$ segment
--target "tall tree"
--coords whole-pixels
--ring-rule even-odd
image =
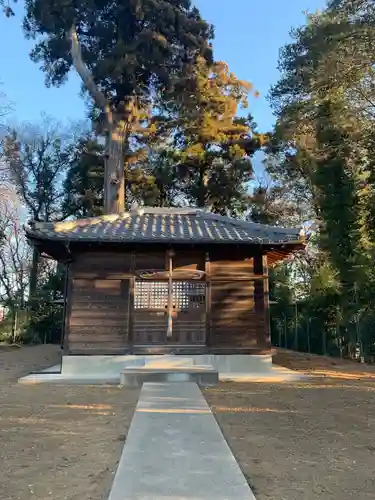
[[[23,233],[21,219],[20,208],[16,204],[11,202],[7,199],[2,198],[0,202],[0,303],[8,307],[13,315],[18,307],[23,308],[26,301],[29,282],[29,276],[31,261],[31,249],[27,244]]]
[[[62,184],[69,162],[69,150],[61,132],[61,126],[48,121],[39,127],[29,126],[13,130],[6,136],[5,155],[11,178],[30,216],[36,221],[48,221],[61,218],[61,202],[63,195]]]
[[[124,164],[134,128],[149,128],[153,119],[149,112],[156,95],[172,87],[181,75],[190,73],[198,56],[210,60],[212,56],[209,41],[213,36],[213,28],[203,20],[196,8],[192,8],[190,0],[135,0],[98,2],[94,0],[77,4],[71,0],[66,1],[26,0],[26,15],[24,25],[26,34],[34,39],[42,35],[42,40],[37,42],[32,53],[32,59],[41,63],[49,84],[58,85],[64,81],[72,65],[80,76],[84,87],[93,100],[103,119],[106,141],[104,202],[106,212],[121,212],[124,208]]]
[[[69,134],[63,132],[63,127],[46,117],[40,126],[33,126],[27,125],[11,131],[6,138],[4,151],[7,166],[11,180],[23,205],[32,219],[36,221],[46,221],[59,220],[64,217],[61,208],[64,193],[62,185],[69,163],[71,143]],[[36,292],[38,271],[39,255],[35,246],[30,277],[30,296],[31,302]]]
[[[6,164],[4,160],[4,140],[6,133],[6,127],[5,118],[8,114],[10,110],[10,105],[5,92],[0,90],[0,194],[2,197],[12,195],[9,183],[9,173]],[[0,83],[0,89],[2,84]]]
[[[179,175],[184,181],[184,188],[187,201],[200,207],[209,207],[214,211],[221,213],[233,213],[244,210],[246,195],[246,185],[253,176],[251,157],[261,144],[261,136],[256,133],[252,117],[239,118],[237,114],[240,107],[246,108],[248,95],[252,88],[249,83],[239,80],[229,69],[226,63],[218,62],[212,65],[200,58],[193,73],[188,78],[180,80],[179,85],[174,88],[166,106],[173,132],[176,162]]]
[[[330,264],[329,274],[337,276],[338,286],[334,294],[327,288],[327,318],[332,318],[332,297],[339,296],[340,320],[344,329],[349,332],[355,322],[357,342],[359,336],[358,313],[364,314],[368,318],[374,315],[373,277],[374,273],[374,197],[375,191],[374,174],[373,121],[374,85],[373,74],[374,54],[372,48],[375,38],[374,12],[372,2],[367,0],[350,2],[342,0],[331,2],[324,12],[308,16],[306,25],[292,31],[293,41],[282,49],[280,62],[281,78],[271,91],[271,100],[278,118],[271,153],[272,164],[267,168],[271,174],[281,179],[299,199],[306,199],[311,202],[312,213],[319,222],[319,247]],[[322,301],[316,303],[322,317]]]

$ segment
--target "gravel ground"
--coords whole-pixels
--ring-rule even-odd
[[[0,349],[0,461],[1,465],[0,482],[0,500],[102,500],[107,499],[138,397],[138,391],[114,387],[40,385],[26,386],[17,384],[17,379],[33,370],[45,368],[59,362],[61,352],[54,346],[39,346],[16,349]]]
[[[227,383],[205,391],[205,395],[229,444],[258,500],[347,500],[355,498],[362,500],[375,499],[375,384],[373,369],[361,367],[361,375],[355,365],[347,373],[342,370],[326,371],[323,376],[305,382],[278,384],[245,384]]]

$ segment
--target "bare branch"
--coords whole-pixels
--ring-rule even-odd
[[[61,217],[61,201],[63,197],[63,181],[66,175],[71,157],[71,152],[74,142],[74,138],[68,130],[59,123],[45,118],[39,126],[27,124],[16,126],[15,131],[9,133],[4,142],[4,155],[9,178],[30,215],[33,219],[42,221],[57,220]]]
[[[1,200],[0,205],[0,300],[11,307],[15,307],[17,303],[23,304],[25,300],[25,294],[28,286],[29,278],[29,269],[31,261],[31,249],[27,243],[21,226],[19,210],[15,204],[5,200]]]

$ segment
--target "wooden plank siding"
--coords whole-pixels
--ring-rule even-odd
[[[178,271],[189,270],[205,271],[205,252],[192,250],[192,251],[176,252],[172,260],[173,269]]]
[[[167,269],[166,264],[166,252],[155,252],[151,250],[150,252],[141,252],[143,253],[137,252],[135,254],[135,270],[150,269],[163,270]]]
[[[130,280],[98,279],[89,279],[75,278],[73,273],[71,277],[71,288],[70,309],[68,333],[68,339],[69,352],[73,354],[82,352],[103,354],[107,353],[122,352],[128,344],[129,322],[129,300]]]
[[[173,319],[172,338],[166,338],[167,322],[167,309],[163,303],[148,306],[140,305],[136,295],[140,293],[139,282],[145,282],[137,271],[144,270],[164,270],[168,268],[168,249],[156,251],[145,246],[143,251],[94,251],[77,254],[69,267],[69,277],[64,351],[73,354],[106,354],[127,352],[131,346],[158,345],[201,345],[208,348],[247,349],[263,351],[269,349],[268,304],[267,261],[260,253],[252,256],[244,249],[222,250],[219,246],[210,249],[186,248],[182,251],[174,247],[173,270],[196,270],[205,271],[204,277],[197,281],[203,289],[195,291],[194,285],[189,285],[186,279],[174,279],[174,295],[176,306]],[[185,282],[179,288],[178,281]]]
[[[120,280],[132,277],[132,256],[131,252],[116,253],[116,252],[96,252],[87,252],[77,255],[74,261],[70,264],[71,274],[74,278],[91,279],[109,279]]]
[[[231,261],[218,259],[214,260],[210,260],[210,280],[215,281],[224,281],[249,280],[254,273],[254,259],[250,258],[246,260],[235,260]]]
[[[239,347],[257,347],[257,339],[258,317],[254,309],[254,287],[252,281],[220,282],[214,279],[211,283],[211,346],[227,345]]]
[[[210,347],[225,347],[262,349],[268,346],[265,336],[264,304],[263,299],[263,270],[259,268],[258,262],[261,256],[249,257],[234,254],[231,258],[223,259],[219,252],[210,253],[209,269],[210,293]]]

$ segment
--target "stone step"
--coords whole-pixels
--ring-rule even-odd
[[[128,387],[141,387],[145,383],[171,383],[192,382],[197,384],[200,386],[213,386],[219,383],[219,376],[217,371],[212,368],[212,366],[197,366],[187,367],[130,367],[123,369],[120,375],[120,385]]]

